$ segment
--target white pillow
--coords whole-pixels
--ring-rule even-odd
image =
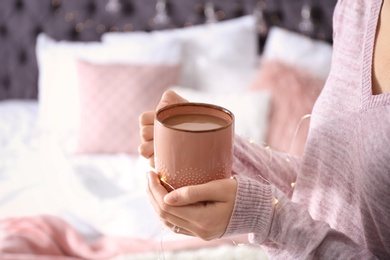
[[[272,27],[268,35],[264,48],[262,59],[266,60],[266,59],[270,60],[275,59],[282,61],[290,65],[297,66],[305,69],[313,75],[322,79],[326,79],[330,71],[332,55],[332,46],[326,42],[312,39],[306,36],[278,27]]]
[[[255,18],[251,15],[219,22],[214,24],[206,24],[183,28],[158,31],[154,31],[150,33],[132,32],[113,32],[102,34],[102,41],[120,46],[126,45],[141,38],[146,38],[153,42],[159,39],[174,39],[182,43],[183,51],[183,70],[181,82],[181,86],[196,89],[219,93],[221,91],[232,93],[236,93],[248,88],[256,71],[258,60],[258,48],[257,33],[255,27]]]
[[[106,64],[111,63],[160,64],[176,64],[180,62],[181,54],[181,45],[177,41],[166,39],[162,39],[156,42],[141,41],[135,41],[124,46],[114,46],[96,42],[79,42],[57,41],[44,34],[40,34],[37,39],[36,50],[38,64],[39,74],[38,86],[39,90],[39,115],[40,125],[45,129],[61,135],[74,134],[78,126],[80,109],[79,102],[78,78],[76,64],[78,59],[85,60],[90,62]]]
[[[231,94],[215,94],[176,86],[171,88],[175,92],[191,102],[210,103],[224,107],[232,112],[235,117],[235,133],[243,137],[254,141],[259,144],[262,144],[265,140],[268,124],[268,118],[270,110],[270,104],[271,94],[265,91],[247,92]]]

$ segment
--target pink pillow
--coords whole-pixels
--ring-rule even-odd
[[[266,141],[268,145],[284,152],[291,152],[291,154],[302,156],[308,132],[310,119],[304,119],[300,125],[297,134],[294,139],[295,132],[301,120],[306,114],[310,114],[315,102],[324,86],[325,80],[314,77],[306,71],[297,67],[292,66],[276,60],[265,60],[262,64],[253,84],[250,90],[266,90],[271,92],[271,105],[269,121],[269,127],[267,133]],[[291,148],[292,141],[295,145]]]
[[[122,153],[137,154],[137,150],[140,143],[138,118],[142,112],[155,109],[164,91],[172,85],[177,84],[180,74],[180,69],[179,65],[154,65],[116,64],[95,64],[82,61],[78,61],[78,69],[80,93],[80,121],[78,137],[78,141],[76,153]]]

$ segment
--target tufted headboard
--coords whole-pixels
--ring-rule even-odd
[[[277,25],[292,30],[307,34],[312,37],[332,42],[332,20],[333,10],[337,0],[220,0],[85,0],[0,0],[0,100],[9,99],[36,99],[38,94],[38,70],[35,52],[36,37],[39,33],[43,32],[58,40],[87,41],[99,41],[102,34],[108,31],[134,31],[141,30],[145,31],[166,29],[172,27],[182,27],[209,22],[229,19],[248,14],[256,14],[258,20],[259,42],[259,51],[264,43],[268,28],[273,25]]]

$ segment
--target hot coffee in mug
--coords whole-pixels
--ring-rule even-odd
[[[228,110],[222,107],[214,105],[201,103],[181,103],[164,107],[157,112],[155,121],[154,138],[155,164],[156,170],[164,187],[169,191],[185,186],[205,183],[213,180],[230,177],[231,173],[233,153],[234,129],[234,115]]]

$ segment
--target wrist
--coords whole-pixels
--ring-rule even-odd
[[[237,193],[234,208],[227,228],[223,236],[223,237],[227,237],[240,234],[251,233],[256,233],[257,241],[263,241],[267,238],[271,224],[274,210],[273,203],[274,197],[273,199],[272,189],[270,185],[263,184],[245,176],[236,176],[237,182]]]

